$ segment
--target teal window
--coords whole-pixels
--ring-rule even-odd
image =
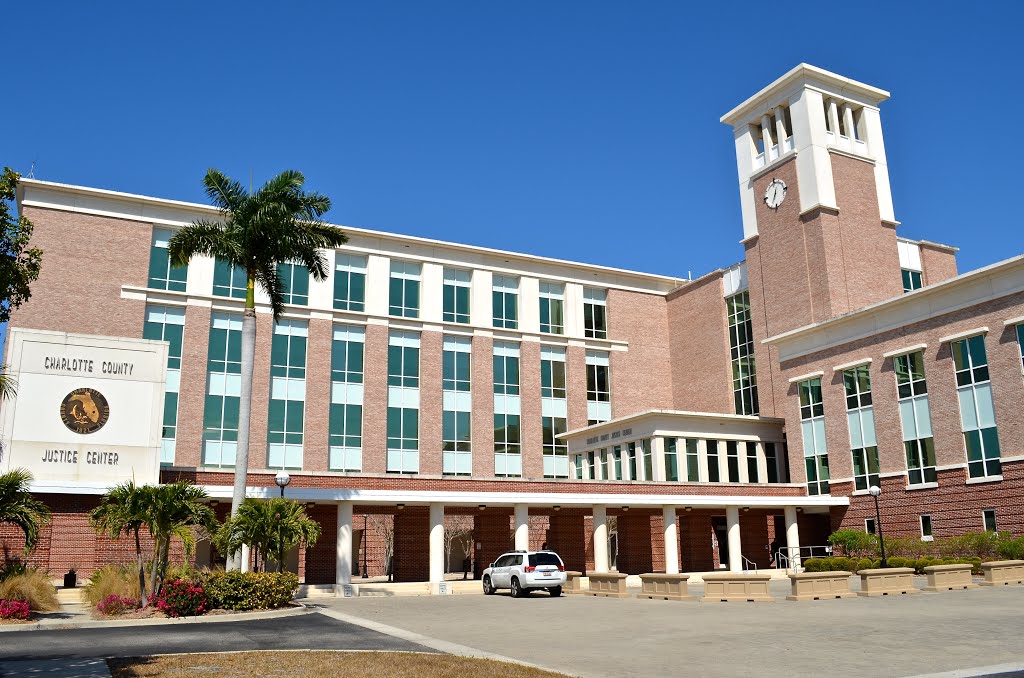
[[[717,440],[706,440],[708,472],[708,478],[709,482],[720,482],[719,445]]]
[[[564,318],[563,314],[564,302],[564,286],[560,284],[540,282],[540,332],[559,335],[564,334]]]
[[[472,472],[471,439],[471,411],[464,411],[444,410],[442,414],[442,427],[443,431],[442,450],[443,471],[444,475],[465,476],[470,476]]]
[[[420,343],[418,334],[407,332],[392,332],[389,338],[388,357],[388,387],[404,387],[419,388],[419,361]]]
[[[608,332],[607,324],[606,301],[607,294],[605,290],[592,288],[584,288],[584,335],[589,338],[606,339]]]
[[[397,261],[392,261],[390,267],[389,306],[389,315],[412,318],[418,318],[420,301],[420,283],[421,265],[416,263]]]
[[[362,424],[365,332],[361,327],[337,325],[333,329],[331,361],[331,398],[329,418],[329,469],[335,471],[359,472],[362,466]]]
[[[294,263],[283,263],[277,265],[277,275],[282,284],[283,298],[283,304],[308,305],[309,293],[309,272],[305,265]]]
[[[522,473],[520,427],[521,404],[520,399],[520,376],[519,371],[520,349],[517,343],[496,341],[493,348],[494,418],[494,436],[495,474],[500,477],[520,477]]]
[[[419,365],[420,339],[418,334],[412,332],[392,331],[389,335],[388,381],[387,446],[387,459],[386,470],[390,473],[414,474],[419,472]]]
[[[520,414],[503,414],[495,413],[494,418],[495,462],[495,475],[499,477],[520,477],[522,473],[520,429]]]
[[[820,376],[799,382],[798,387],[800,406],[801,426],[808,491],[809,495],[829,494],[829,467],[825,431],[821,381]]]
[[[730,341],[730,350],[735,413],[742,415],[758,415],[759,409],[750,305],[748,290],[726,298]]]
[[[740,482],[739,473],[739,458],[738,443],[735,441],[726,441],[726,447],[728,482]]]
[[[467,338],[445,336],[444,341],[442,363],[442,390],[447,391],[469,393],[471,382],[471,340]]]
[[[1020,324],[1016,326],[1016,330],[1018,342],[1018,346],[1021,353],[1022,359],[1022,366],[1024,366],[1024,324]]]
[[[609,472],[609,457],[607,448],[600,451],[600,459],[602,478],[606,480],[610,479]]]
[[[923,287],[922,276],[922,272],[905,268],[901,270],[904,293],[908,293]]]
[[[170,229],[155,228],[152,235],[148,277],[148,288],[182,292],[186,291],[187,266],[172,266],[168,252],[168,242],[173,233]]]
[[[640,479],[639,476],[639,470],[637,454],[637,446],[635,442],[626,443],[626,455],[629,474],[629,480],[635,481]]]
[[[567,431],[567,420],[562,417],[543,416],[542,421],[542,439],[544,478],[568,478],[567,453],[567,444],[565,440],[557,437]]]
[[[764,443],[767,472],[767,483],[776,483],[780,482],[779,467],[779,461],[775,443],[769,442]]]
[[[664,441],[665,479],[670,482],[675,482],[679,480],[678,466],[677,443],[676,438],[666,438]]]
[[[541,398],[547,398],[566,399],[566,373],[565,350],[561,348],[544,346],[541,352]]]
[[[614,470],[614,479],[621,480],[625,477],[623,475],[622,452],[621,446],[614,446],[612,454]]]
[[[608,352],[592,350],[587,350],[585,359],[586,363],[587,409],[588,425],[604,422],[611,419],[610,387],[610,361]]]
[[[203,433],[203,466],[234,467],[236,448],[237,450],[241,377],[241,341],[242,315],[212,313],[209,337],[207,364],[208,377],[204,408]]]
[[[864,364],[843,371],[848,424],[856,490],[866,490],[870,487],[879,485],[879,466],[869,366]]]
[[[471,273],[464,270],[444,268],[443,277],[443,321],[453,323],[470,323],[470,295]]]
[[[175,307],[147,305],[142,338],[169,342],[163,416],[162,420],[161,453],[160,460],[162,464],[173,464],[175,460],[175,446],[183,336],[185,317],[185,308]]]
[[[976,335],[969,338],[952,342],[951,347],[954,363],[962,427],[968,463],[969,478],[1001,477],[1000,448],[995,418],[993,397],[983,335]]]
[[[267,467],[273,469],[301,469],[303,464],[305,380],[308,330],[306,321],[281,319],[274,324],[271,348],[271,382],[268,421],[268,450]]]
[[[443,340],[442,373],[442,471],[445,475],[468,476],[472,474],[472,454],[471,445],[472,431],[471,360],[472,340],[467,337],[445,336]]]
[[[492,286],[492,308],[493,326],[497,328],[517,330],[518,284],[518,279],[514,277],[494,275]]]
[[[419,411],[415,408],[389,407],[387,411],[387,473],[414,474],[419,472],[418,429]]]
[[[893,363],[896,376],[900,419],[908,472],[908,484],[913,486],[937,482],[936,463],[931,422],[929,397],[924,369],[924,355],[922,351],[895,356]]]
[[[687,478],[687,482],[699,482],[699,444],[697,440],[693,439],[685,439]]]
[[[653,480],[653,452],[650,439],[645,439],[638,444],[643,461],[644,473],[644,480],[650,481]]]
[[[583,459],[582,455],[574,455],[574,478],[578,480],[583,480]]]
[[[247,291],[247,275],[244,269],[218,257],[214,262],[213,295],[241,299],[245,299]]]
[[[519,357],[520,353],[518,345],[506,342],[495,342],[493,357],[493,381],[495,394],[518,395],[520,390]]]
[[[361,256],[337,253],[335,269],[333,307],[338,310],[356,311],[361,312],[365,310],[365,293],[367,258]]]
[[[756,449],[757,451],[756,443],[752,442],[740,443],[746,447],[746,458],[748,477],[748,482],[755,483],[760,482]]]

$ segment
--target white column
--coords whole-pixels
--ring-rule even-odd
[[[844,104],[842,108],[843,122],[848,138],[852,139],[856,138],[856,135],[854,127],[854,122],[852,110],[849,105]]]
[[[679,574],[679,560],[677,518],[675,506],[664,506],[663,511],[664,535],[664,548],[666,568],[666,574]]]
[[[798,524],[797,511],[795,507],[785,507],[784,512],[786,528],[786,535],[787,555],[790,559],[790,568],[798,568],[800,565],[800,548]]]
[[[776,134],[778,139],[780,156],[783,151],[783,143],[788,135],[785,126],[785,120],[784,107],[780,106],[775,108],[775,118]]]
[[[740,483],[750,483],[747,461],[748,450],[747,449],[748,441],[736,441],[738,468],[738,478]]]
[[[352,527],[353,505],[352,501],[343,501],[338,504],[337,513],[336,575],[336,583],[340,585],[346,585],[351,583],[352,562]]]
[[[662,481],[666,481],[665,464],[665,439],[662,437],[654,437],[649,440],[652,447],[653,463],[653,478],[647,480]]]
[[[607,524],[606,506],[601,505],[593,507],[593,541],[595,572],[609,572],[609,554]]]
[[[444,505],[439,503],[431,503],[429,507],[429,519],[430,523],[429,540],[429,579],[431,583],[443,582],[444,578]]]
[[[249,572],[251,569],[250,560],[251,556],[250,552],[250,548],[248,544],[243,544],[240,550],[240,560],[241,558],[240,569],[241,572]]]
[[[839,132],[840,134],[838,110],[835,100],[829,98],[828,103],[828,108],[829,126],[834,134],[835,136],[835,141],[838,142]]]
[[[756,453],[758,473],[759,479],[761,483],[768,483],[768,470],[764,444],[763,442],[759,441],[756,444]]]
[[[707,442],[704,438],[697,441],[698,451],[698,482],[709,482],[709,464],[707,450]]]
[[[739,507],[727,507],[726,510],[728,543],[729,555],[729,569],[731,572],[738,573],[742,571],[741,544],[741,539],[739,519]]]
[[[516,550],[529,551],[529,521],[528,506],[524,504],[516,504],[514,507],[514,518],[515,522],[514,543]]]
[[[766,114],[761,117],[762,138],[764,147],[764,155],[766,163],[770,160],[770,150],[773,144],[771,137],[771,122],[769,116]]]

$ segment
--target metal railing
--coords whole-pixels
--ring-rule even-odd
[[[780,547],[776,553],[776,564],[779,569],[793,570],[795,572],[804,571],[802,564],[806,559],[820,557],[829,557],[832,553],[832,545],[817,545],[815,546],[802,546],[797,548],[785,547]]]
[[[757,573],[757,566],[755,562],[749,558],[741,554],[742,563],[744,572],[750,572]]]

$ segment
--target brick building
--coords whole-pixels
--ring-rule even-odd
[[[308,583],[349,583],[356,572],[383,573],[390,542],[397,580],[437,582],[468,557],[477,569],[510,547],[554,547],[572,569],[641,572],[784,566],[841,526],[874,530],[868,487],[879,485],[886,531],[923,539],[997,527],[1023,533],[1024,433],[1021,341],[1024,337],[1024,257],[958,275],[953,247],[900,238],[892,204],[879,108],[887,92],[801,64],[721,118],[734,132],[743,220],[743,262],[688,280],[348,227],[349,244],[327,254],[332,275],[318,283],[297,263],[280,266],[288,301],[282,321],[273,323],[267,298],[259,298],[248,486],[251,497],[275,495],[274,474],[289,471],[288,496],[306,502],[325,535],[291,562]],[[244,277],[219,260],[198,258],[185,269],[169,266],[165,243],[175,228],[217,214],[208,206],[25,179],[19,187],[19,207],[33,222],[45,264],[30,301],[13,315],[6,357],[14,374],[34,385],[3,407],[4,469],[28,464],[37,475],[36,490],[54,509],[54,519],[33,559],[55,572],[125,557],[127,546],[92,536],[84,516],[107,486],[138,469],[204,485],[222,513],[228,509],[238,431],[239,348]],[[53,347],[47,355],[91,360],[95,351],[159,346],[167,369],[128,399],[128,374],[105,368],[132,360],[101,358],[101,374],[34,366],[32,342]],[[110,392],[110,429],[119,435],[133,406],[141,427],[137,443],[62,429],[56,414],[68,388]],[[122,449],[121,463],[90,469],[46,460],[55,446],[92,457]],[[456,522],[472,525],[472,544],[444,559],[443,529]],[[196,560],[209,563],[217,555],[201,543]],[[19,547],[15,533],[2,529],[5,548]]]

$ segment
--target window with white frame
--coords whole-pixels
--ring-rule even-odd
[[[607,293],[605,289],[589,288],[584,288],[584,337],[602,339],[606,339],[608,334],[607,321]]]
[[[719,441],[715,440],[705,440],[708,470],[708,478],[709,482],[720,482],[719,446]]]
[[[866,490],[870,487],[879,485],[879,463],[872,398],[869,365],[860,365],[843,371],[843,376],[846,399],[849,436],[852,454],[855,490]]]
[[[564,334],[564,285],[558,283],[540,282],[539,288],[540,292],[540,332],[552,334]]]
[[[420,336],[416,332],[391,331],[389,335],[388,358],[388,390],[386,471],[390,473],[414,474],[419,472],[419,369]]]
[[[305,321],[281,319],[275,323],[273,331],[271,357],[271,383],[268,420],[268,452],[267,467],[273,469],[301,469],[303,463],[304,412],[308,326]]]
[[[214,261],[214,272],[212,292],[214,296],[221,296],[239,299],[245,299],[247,294],[247,275],[245,269],[231,263],[217,256]]]
[[[905,268],[901,269],[903,288],[903,293],[907,293],[923,288],[922,272],[920,271]]]
[[[642,456],[644,472],[644,480],[651,481],[654,479],[654,474],[653,451],[650,439],[644,439],[639,442],[641,456]]]
[[[336,253],[333,305],[335,309],[361,312],[365,310],[365,302],[367,263],[367,257],[355,255]]]
[[[154,289],[183,292],[186,290],[187,272],[188,266],[173,266],[168,253],[168,243],[173,234],[170,229],[154,228],[152,235],[147,286]]]
[[[518,326],[518,293],[519,281],[517,277],[494,275],[492,283],[492,310],[493,326],[497,328],[515,330]]]
[[[566,348],[541,345],[541,393],[544,477],[553,478],[567,477],[567,442],[557,437],[567,431],[566,370]]]
[[[685,439],[687,478],[688,482],[699,482],[699,441],[695,439]]]
[[[968,463],[969,478],[999,477],[1001,473],[1000,451],[984,336],[979,334],[962,340],[951,342],[951,350],[953,356],[962,427]]]
[[[983,529],[986,531],[997,532],[996,515],[996,509],[985,509],[983,512]]]
[[[612,448],[612,457],[614,477],[608,475],[608,479],[622,480],[624,479],[623,470],[622,447],[617,445]]]
[[[748,482],[752,483],[756,483],[760,482],[759,475],[757,453],[757,444],[751,440],[740,444],[746,448],[746,459],[748,475]]]
[[[726,441],[726,458],[727,464],[728,482],[738,483],[740,481],[739,474],[739,466],[740,462],[739,457],[738,445],[737,441]]]
[[[1016,325],[1016,331],[1018,343],[1018,347],[1021,355],[1022,361],[1022,369],[1024,369],[1024,323]]]
[[[566,353],[564,348],[557,347],[541,346],[541,398],[551,398],[566,399]]]
[[[283,304],[308,305],[309,291],[309,281],[310,275],[306,266],[298,263],[283,263],[277,265],[277,275],[282,284]]]
[[[496,341],[493,348],[494,400],[494,439],[495,475],[499,477],[521,477],[522,471],[520,424],[521,409],[520,394],[520,348],[517,343]]]
[[[420,294],[421,265],[417,263],[392,260],[390,266],[389,303],[389,314],[395,316],[419,318]]]
[[[627,471],[629,475],[627,479],[633,481],[640,480],[638,461],[638,451],[636,442],[628,442],[625,447]]]
[[[445,267],[443,274],[443,322],[468,324],[470,320],[470,295],[471,275],[470,271]]]
[[[143,334],[144,339],[167,341],[169,345],[166,373],[160,463],[165,464],[173,464],[175,460],[175,450],[180,376],[185,318],[185,307],[147,305]]]
[[[586,354],[587,386],[587,407],[588,425],[600,423],[611,419],[610,394],[610,364],[609,353],[604,351],[588,350]]]
[[[443,340],[442,381],[443,410],[442,415],[442,471],[445,475],[468,476],[472,474],[471,429],[472,422],[471,373],[471,362],[472,340],[467,337],[445,336]]]
[[[922,350],[894,357],[894,369],[896,376],[901,427],[908,471],[908,485],[913,486],[937,482],[936,463],[930,412],[930,404],[924,366],[924,354]]]
[[[335,471],[359,472],[362,466],[362,426],[365,331],[363,327],[336,325],[333,329],[331,361],[331,399],[329,415],[329,469]]]
[[[800,405],[801,427],[808,489],[809,495],[829,494],[829,467],[826,441],[821,382],[820,376],[799,382],[798,386]]]
[[[677,439],[673,437],[668,437],[664,439],[664,476],[666,481],[675,482],[679,481],[679,472],[677,446]]]
[[[920,519],[921,541],[933,541],[932,519],[929,514],[921,514]]]
[[[874,518],[865,518],[865,532],[869,534],[876,534],[876,523]]]
[[[567,444],[565,440],[557,437],[567,431],[567,420],[563,417],[542,416],[542,438],[544,477],[549,478],[568,478],[567,455]],[[593,453],[590,453],[592,459]]]
[[[726,298],[730,343],[730,350],[735,413],[742,415],[758,415],[759,408],[749,294],[747,290]]]
[[[207,390],[204,405],[202,466],[234,467],[237,448],[241,378],[241,345],[242,315],[216,312],[212,314],[208,346],[207,371]]]

